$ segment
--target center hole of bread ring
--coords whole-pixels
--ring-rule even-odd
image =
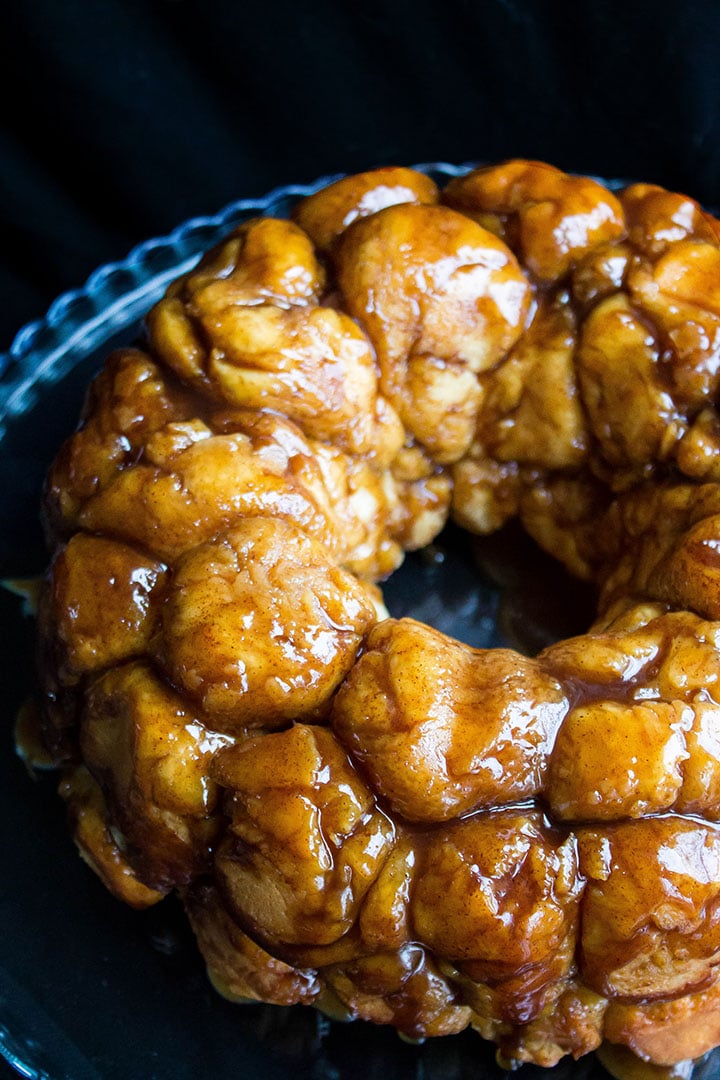
[[[559,563],[547,555],[517,526],[508,526],[495,535],[483,538],[473,537],[451,525],[424,551],[410,553],[403,564],[383,586],[385,604],[393,618],[412,617],[475,648],[509,647],[531,657],[553,642],[585,631],[592,621],[596,604],[596,592],[592,587],[571,577]]]
[[[456,178],[442,191],[418,172],[386,170],[340,181],[299,202],[291,218],[248,219],[169,289],[148,315],[144,348],[114,353],[90,392],[80,427],[60,451],[46,484],[45,519],[55,554],[39,613],[44,743],[66,770],[61,786],[82,852],[117,895],[140,907],[178,889],[216,985],[231,997],[317,1004],[390,1024],[412,1038],[458,1031],[470,1024],[499,1041],[504,1059],[552,1064],[567,1051],[578,1057],[608,1037],[661,1064],[698,1056],[718,1041],[720,861],[720,226],[694,203],[651,185],[634,185],[617,196],[596,182],[532,162],[510,162]],[[528,535],[577,577],[572,580],[533,547]]]

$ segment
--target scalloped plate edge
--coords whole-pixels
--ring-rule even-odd
[[[207,248],[219,239],[222,232],[255,215],[264,214],[314,192],[347,174],[338,173],[324,176],[310,183],[278,186],[261,198],[235,200],[213,215],[192,217],[179,225],[167,235],[146,240],[135,246],[124,259],[104,264],[91,274],[83,286],[63,292],[50,306],[45,315],[24,325],[15,336],[8,351],[0,355],[0,440],[3,436],[5,422],[26,410],[32,401],[36,387],[59,377],[72,366],[74,350],[81,342],[87,344],[107,336],[109,330],[119,330],[141,317],[174,279],[191,269]],[[413,165],[416,170],[444,178],[461,175],[473,168],[475,163],[453,164],[438,162]],[[153,263],[159,261],[167,263],[163,269],[153,269]]]

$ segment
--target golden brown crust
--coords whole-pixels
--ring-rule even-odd
[[[678,1061],[699,1058],[717,1045],[720,1039],[720,982],[715,981],[709,989],[660,1002],[651,1002],[647,1004],[627,1004],[620,1002],[610,1004],[605,1017],[605,1035],[608,1041],[628,1046],[642,1059],[664,1065],[671,1065]]]
[[[359,581],[330,562],[324,548],[288,522],[277,518],[253,518],[188,552],[178,562],[164,602],[162,643],[157,651],[172,683],[199,706],[216,728],[238,734],[249,728],[284,726],[293,719],[321,718],[327,712],[332,695],[353,664],[364,635],[375,620],[375,611]]]
[[[663,1064],[715,1046],[720,942],[720,372],[720,226],[690,199],[642,184],[619,194],[541,163],[517,161],[473,171],[439,191],[423,174],[397,167],[345,178],[298,204],[291,221],[247,221],[173,286],[149,315],[147,349],[113,353],[89,392],[80,428],[63,446],[47,478],[45,513],[54,553],[39,614],[44,743],[55,761],[68,763],[61,787],[82,853],[118,897],[141,907],[179,889],[215,983],[227,995],[282,1003],[309,1002],[396,1027],[413,1039],[472,1027],[498,1042],[503,1059],[552,1065],[567,1052],[580,1057],[607,1039]],[[601,591],[598,620],[591,630],[528,659],[508,650],[473,650],[411,620],[386,620],[376,582],[437,535],[450,513],[463,527],[486,534],[516,516],[540,544]]]
[[[316,999],[321,987],[316,972],[291,967],[271,955],[244,933],[232,918],[212,882],[201,878],[183,893],[183,904],[206,962],[210,979],[217,990],[231,1000],[241,1001],[256,1000],[280,1005],[309,1004]]]
[[[414,170],[400,167],[387,167],[342,178],[301,201],[293,211],[293,219],[310,237],[318,250],[325,252],[332,249],[335,242],[356,220],[373,215],[390,206],[409,203],[431,205],[437,203],[439,196],[438,188],[430,178]]]
[[[367,637],[364,653],[335,697],[331,719],[333,729],[373,783],[373,787],[394,813],[414,822],[441,822],[473,811],[507,804],[540,794],[552,745],[569,705],[560,684],[530,661],[509,650],[472,650],[419,623],[405,619],[380,622]]]
[[[513,248],[517,248],[523,263],[539,281],[550,283],[561,279],[585,255],[604,242],[620,239],[625,231],[622,208],[616,197],[599,183],[588,178],[571,176],[545,163],[529,161],[510,161],[503,164],[480,169],[450,182],[444,193],[444,201],[491,228]]]
[[[497,238],[467,218],[444,207],[405,204],[391,207],[360,221],[345,233],[335,259],[338,284],[348,310],[366,331],[378,356],[381,389],[398,413],[409,434],[416,438],[439,464],[462,458],[471,440],[481,396],[476,375],[493,368],[521,335],[531,291],[512,253]]]

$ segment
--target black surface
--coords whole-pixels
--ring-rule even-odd
[[[41,314],[58,292],[81,283],[98,264],[123,256],[133,244],[240,196],[255,196],[278,184],[385,163],[537,156],[576,171],[649,179],[685,190],[710,204],[720,203],[720,6],[702,0],[587,3],[541,0],[380,0],[291,3],[224,0],[33,0],[0,5],[0,103],[0,350],[24,321]],[[249,1076],[344,1080],[374,1077],[459,1080],[501,1076],[472,1035],[415,1049],[361,1025],[320,1030],[312,1012],[233,1008],[214,996],[171,908],[138,915],[117,905],[79,861],[67,837],[50,779],[33,786],[12,754],[6,728],[0,762],[3,851],[0,892],[4,963],[22,1016],[37,1008],[53,1017],[58,1028],[39,1030],[51,1062],[64,1061],[67,1080],[153,1080],[175,1063],[172,1080]],[[3,572],[32,572],[43,552],[35,515],[37,481],[80,393],[74,387],[24,426],[20,441],[0,461],[3,490]],[[456,632],[479,644],[488,613],[495,611],[508,637],[528,624],[514,599],[522,589],[524,558],[503,603],[473,593],[467,579],[451,578],[443,605],[466,620]],[[1,592],[3,716],[11,717],[31,679],[27,636],[16,601]],[[583,1080],[605,1075],[591,1060],[559,1073]],[[533,640],[567,630],[530,621]],[[434,586],[425,590],[420,617],[433,619]],[[491,577],[499,567],[487,549],[483,561]],[[78,1067],[72,1064],[73,1043],[84,1046]],[[474,575],[472,556],[465,550],[465,573]],[[536,1080],[539,1071],[527,1069],[522,1080]],[[443,576],[432,563],[420,572]],[[719,1075],[710,1063],[702,1080]]]
[[[412,1047],[400,1041],[393,1031],[364,1024],[329,1024],[311,1009],[230,1005],[212,991],[180,907],[172,899],[144,912],[134,912],[114,900],[78,857],[64,824],[54,776],[41,776],[33,782],[12,750],[12,720],[33,684],[31,619],[22,617],[19,599],[0,589],[0,623],[4,632],[0,658],[3,728],[0,751],[0,926],[0,1055],[17,1057],[34,1080],[285,1080],[502,1080],[508,1076],[494,1064],[494,1050],[472,1032]],[[507,643],[531,653],[549,641],[584,628],[592,600],[515,530],[479,543],[449,528],[428,551],[411,556],[385,587],[391,613],[413,615],[480,647]],[[134,341],[139,328],[132,322],[103,341],[76,346],[76,366],[45,385],[8,424],[0,456],[0,478],[7,518],[0,535],[0,577],[33,574],[45,560],[36,506],[39,484],[61,436],[73,424],[87,379],[111,345]],[[576,1063],[566,1059],[551,1073],[527,1066],[521,1080],[608,1080],[592,1054]],[[699,1067],[693,1080],[718,1080],[718,1054]],[[566,605],[569,592],[578,603]]]
[[[138,913],[115,901],[78,857],[65,827],[54,776],[41,776],[33,782],[12,750],[11,721],[33,684],[31,619],[22,617],[18,599],[0,588],[0,621],[5,633],[0,659],[4,728],[0,749],[0,816],[3,838],[0,883],[0,1027],[0,1051],[34,1068],[21,1074],[46,1080],[266,1080],[385,1080],[501,1080],[506,1074],[494,1064],[494,1049],[471,1032],[410,1047],[392,1032],[363,1024],[329,1024],[313,1010],[230,1005],[213,992],[184,918],[174,900]],[[419,617],[476,645],[515,644],[528,649],[583,625],[587,612],[576,612],[577,626],[553,624],[551,596],[558,590],[557,570],[516,535],[478,548],[456,530],[447,530],[429,552],[412,555],[386,586],[390,611]],[[8,517],[0,536],[0,576],[31,575],[45,561],[36,508],[38,487],[62,432],[70,427],[88,377],[110,342],[87,356],[9,422],[0,460],[0,475]],[[578,1065],[565,1060],[547,1080],[601,1080],[606,1075],[592,1056]],[[527,1067],[522,1080],[542,1080],[544,1071]],[[526,615],[520,624],[512,615],[520,606]],[[138,328],[131,325],[124,336],[132,342]],[[534,599],[528,599],[528,582],[534,582]]]
[[[213,993],[184,918],[172,900],[139,914],[114,901],[76,854],[64,823],[53,775],[31,779],[11,747],[13,719],[33,686],[32,621],[23,617],[19,599],[0,588],[2,751],[0,755],[0,925],[0,1054],[22,1063],[22,1074],[36,1080],[226,1080],[271,1080],[291,1075],[301,1080],[360,1080],[391,1075],[402,1080],[501,1080],[492,1049],[471,1033],[410,1048],[389,1031],[365,1025],[328,1024],[312,1010],[232,1006]],[[132,299],[139,281],[159,288],[157,247],[140,250],[110,283],[99,277],[80,307],[89,319],[80,333],[76,303],[56,314],[53,328],[34,337],[28,355],[13,370],[25,386],[8,415],[0,450],[0,482],[6,519],[0,534],[0,579],[35,575],[46,559],[38,515],[39,490],[43,477],[61,439],[74,423],[88,381],[112,346],[133,343],[141,332]],[[419,617],[478,646],[512,643],[531,650],[552,638],[585,624],[588,613],[576,612],[577,625],[556,624],[548,616],[559,611],[551,596],[565,586],[516,534],[476,547],[456,530],[447,530],[429,551],[412,556],[386,587],[391,612]],[[553,1075],[553,1080],[596,1080],[603,1072],[591,1058],[578,1066],[565,1061]],[[180,237],[164,250],[162,268],[177,267],[188,251]],[[283,196],[273,203],[275,213],[287,202]],[[526,1070],[526,1080],[537,1080],[538,1070]]]
[[[0,350],[23,321],[40,314],[59,291],[80,283],[97,264],[123,256],[136,241],[164,232],[191,215],[214,211],[238,196],[257,195],[275,185],[384,163],[536,156],[577,171],[650,179],[686,190],[711,204],[720,192],[720,63],[720,6],[710,0],[580,3],[563,0],[312,0],[292,3],[275,0],[34,0],[0,5],[0,95],[4,116],[0,130],[0,296]]]

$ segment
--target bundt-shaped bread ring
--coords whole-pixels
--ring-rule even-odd
[[[45,508],[53,559],[39,612],[43,741],[63,772],[62,788],[83,854],[117,896],[138,907],[179,891],[215,984],[227,997],[308,1004],[386,1024],[415,1039],[473,1028],[498,1043],[503,1060],[549,1065],[610,1040],[659,1065],[699,1056],[720,1041],[720,226],[692,200],[645,184],[618,192],[539,163],[514,161],[462,175],[441,191],[421,173],[398,167],[348,177],[301,201],[292,219],[247,221],[174,285],[149,314],[145,347],[114,352],[90,390],[80,428],[61,449],[48,477]],[[527,658],[508,649],[474,650],[410,619],[386,619],[377,582],[439,533],[448,517],[482,535],[516,516],[543,547],[600,590],[598,621],[590,631]]]

